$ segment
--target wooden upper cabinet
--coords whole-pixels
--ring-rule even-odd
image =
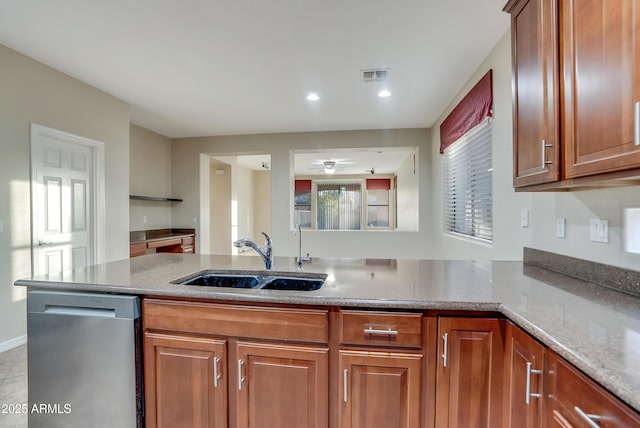
[[[503,408],[505,321],[498,319],[441,317],[438,321],[439,340],[436,379],[436,427],[501,427],[503,419]]]
[[[634,144],[635,104],[640,101],[640,12],[640,1],[630,0],[562,0],[560,11],[560,32],[562,36],[563,114],[562,130],[566,156],[565,160],[566,178],[571,178],[640,167],[640,146]]]
[[[512,0],[503,9],[511,14],[512,40],[512,75],[514,162],[514,187],[558,181],[560,176],[559,112],[557,18],[557,0]]]
[[[543,427],[545,402],[544,385],[544,368],[545,347],[510,322],[507,327],[506,362],[507,372],[505,393],[506,397],[505,414],[505,426],[510,427],[530,428]]]

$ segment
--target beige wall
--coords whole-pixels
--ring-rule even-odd
[[[397,226],[398,230],[417,230],[419,219],[419,180],[418,182],[419,173],[418,168],[420,167],[417,161],[418,155],[417,151],[413,155],[409,156],[397,171],[397,182],[398,186],[396,190],[397,208]]]
[[[232,253],[232,215],[231,203],[232,195],[232,182],[231,165],[217,160],[211,160],[210,165],[210,233],[211,253],[228,255]],[[220,170],[223,173],[215,173]]]
[[[17,279],[31,275],[30,251],[29,128],[31,122],[103,142],[105,146],[105,166],[106,216],[109,220],[106,225],[105,254],[107,261],[128,257],[128,204],[129,176],[125,172],[129,170],[129,109],[126,103],[43,65],[0,45],[0,144],[2,151],[0,158],[0,220],[4,225],[4,232],[0,234],[0,350],[23,339],[26,332],[25,301],[25,289],[11,285]]]
[[[168,138],[133,124],[130,127],[130,144],[129,187],[131,195],[166,197],[179,197],[172,194],[171,183],[171,140]],[[135,200],[130,200],[129,208],[130,230],[143,230],[163,228],[172,227],[172,203],[166,202],[154,202]],[[146,216],[146,223],[143,221]]]
[[[201,156],[208,155],[254,154],[268,152],[271,157],[271,230],[274,240],[274,255],[297,255],[297,238],[292,234],[293,150],[378,147],[419,147],[417,164],[430,165],[429,134],[428,129],[402,129],[397,130],[348,131],[230,136],[178,139],[173,142],[173,164],[174,190],[185,197],[184,203],[176,205],[173,210],[173,222],[188,221],[196,212],[203,218],[208,214],[202,209],[209,206],[209,201],[200,199],[200,188],[204,186],[202,176],[209,177],[209,171],[202,172],[197,169],[198,164],[208,166],[201,162]],[[426,203],[430,198],[428,168],[419,168],[417,177],[421,185],[418,197],[420,206],[419,230],[402,232],[396,231],[353,232],[339,231],[305,231],[303,250],[313,256],[339,257],[426,258],[431,257],[431,246],[424,244],[431,241],[432,208]],[[210,227],[204,221],[198,221],[198,229]],[[207,248],[201,244],[199,248]]]
[[[261,234],[262,231],[270,235],[271,233],[271,171],[253,171],[254,203],[254,216],[253,220],[254,240],[259,243],[262,243],[264,238]]]
[[[569,192],[516,193],[512,186],[513,151],[512,146],[511,63],[510,44],[510,35],[508,32],[501,40],[447,108],[432,129],[433,191],[436,217],[434,243],[439,249],[435,256],[445,258],[508,260],[521,260],[523,245],[540,249],[637,270],[640,265],[640,256],[623,252],[622,223],[623,209],[629,207],[640,207],[640,190],[637,186],[608,189],[582,190]],[[489,68],[493,68],[494,103],[493,140],[494,244],[489,246],[453,237],[442,232],[442,164],[438,152],[440,123],[463,96],[486,72]],[[610,240],[608,244],[590,242],[589,237],[589,221],[592,217],[609,220]],[[566,239],[555,237],[555,218],[567,218]],[[530,209],[530,226],[526,228],[520,227],[520,214],[522,209]]]
[[[253,171],[237,164],[233,166],[234,170],[233,177],[234,181],[232,185],[234,197],[237,206],[236,217],[235,221],[237,226],[236,233],[232,238],[234,240],[242,238],[254,239],[254,196],[255,198],[254,188]],[[255,242],[261,243],[262,239]]]

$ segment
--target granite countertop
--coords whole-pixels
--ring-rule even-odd
[[[579,368],[628,404],[640,412],[640,298],[519,262],[491,262],[416,260],[316,259],[304,266],[306,272],[327,273],[328,277],[323,287],[315,291],[294,291],[231,289],[171,284],[175,280],[204,269],[263,270],[264,266],[259,257],[168,254],[155,254],[64,272],[58,275],[19,280],[16,285],[44,288],[216,300],[376,308],[493,311],[501,313]],[[273,271],[296,271],[295,258],[275,257]]]

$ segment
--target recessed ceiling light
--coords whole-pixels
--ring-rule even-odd
[[[384,97],[382,98],[389,97],[391,94],[391,92],[387,91],[389,90],[383,89],[385,90],[381,90],[378,94],[379,97]]]
[[[315,93],[311,93],[307,95],[306,99],[310,101],[315,101],[319,100],[319,96]]]

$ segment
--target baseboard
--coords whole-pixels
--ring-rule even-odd
[[[17,337],[4,342],[0,343],[0,353],[3,352],[7,351],[14,348],[27,343],[27,335],[24,335]]]

